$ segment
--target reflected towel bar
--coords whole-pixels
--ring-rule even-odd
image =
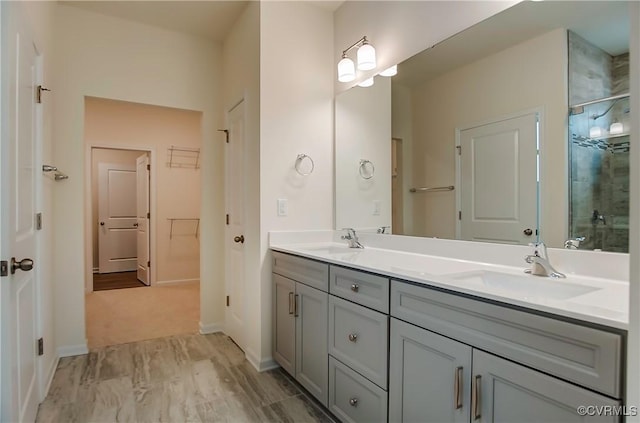
[[[422,192],[429,192],[446,191],[450,191],[454,190],[454,185],[449,185],[451,186],[433,187],[428,187],[412,188],[409,190],[411,193]]]

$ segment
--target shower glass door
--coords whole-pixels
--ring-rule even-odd
[[[591,101],[571,107],[569,111],[570,193],[569,222],[570,238],[585,237],[579,248],[584,249],[618,252],[628,252],[629,224],[629,98],[628,93],[599,100]]]

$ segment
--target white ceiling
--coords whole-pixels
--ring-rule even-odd
[[[134,1],[76,0],[60,1],[60,3],[98,13],[198,36],[202,36],[215,41],[222,41],[226,36],[242,12],[249,2],[242,0],[223,1],[219,0],[174,1],[140,0]],[[306,0],[311,4],[333,12],[345,1]]]
[[[399,72],[393,81],[409,86],[422,83],[448,71],[472,62],[557,28],[569,29],[613,56],[629,51],[630,21],[628,15],[628,3],[624,1],[606,1],[548,1],[540,2],[524,1],[416,55],[399,65]]]
[[[87,1],[59,1],[63,4],[102,14],[138,22],[171,30],[208,38],[217,41],[223,40],[248,3],[247,1],[159,1],[149,0],[127,1],[111,1],[89,0]]]

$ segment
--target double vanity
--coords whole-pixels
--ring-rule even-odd
[[[371,234],[360,237],[365,248],[351,248],[339,238],[340,232],[316,234],[271,233],[273,285],[273,358],[337,418],[344,422],[607,421],[619,421],[620,417],[582,416],[577,412],[579,406],[616,407],[624,404],[624,370],[626,329],[628,322],[628,283],[621,279],[609,279],[588,268],[589,253],[554,252],[558,269],[568,274],[562,279],[524,274],[527,247],[493,245],[432,239],[396,241],[399,237]],[[574,272],[571,267],[584,261],[586,275]],[[497,257],[508,250],[510,257]],[[618,254],[604,259],[619,260]],[[519,255],[522,266],[513,261]]]

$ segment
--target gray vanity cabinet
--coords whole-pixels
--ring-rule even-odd
[[[470,421],[470,403],[472,347],[396,319],[391,318],[391,326],[389,376],[389,422],[452,422],[461,423]]]
[[[473,354],[472,396],[471,403],[472,422],[583,422],[617,422],[619,418],[612,416],[580,416],[577,411],[579,406],[614,407],[620,406],[620,402],[555,378],[484,352],[474,349]]]
[[[509,361],[432,332],[392,318],[391,325],[389,399],[389,422],[511,422],[542,422],[617,421],[613,416],[608,418],[581,416],[577,413],[578,406],[618,406],[617,401]]]
[[[327,349],[328,309],[328,265],[297,257],[274,253],[273,280],[273,358],[319,401],[326,406],[328,398],[328,353]],[[295,269],[296,274],[306,281],[311,281],[315,287],[294,280],[276,272],[292,274],[291,269]],[[324,291],[316,287],[322,287],[322,265],[324,269]],[[305,274],[305,267],[309,267],[312,271]],[[285,262],[286,266],[280,268],[279,264]]]

